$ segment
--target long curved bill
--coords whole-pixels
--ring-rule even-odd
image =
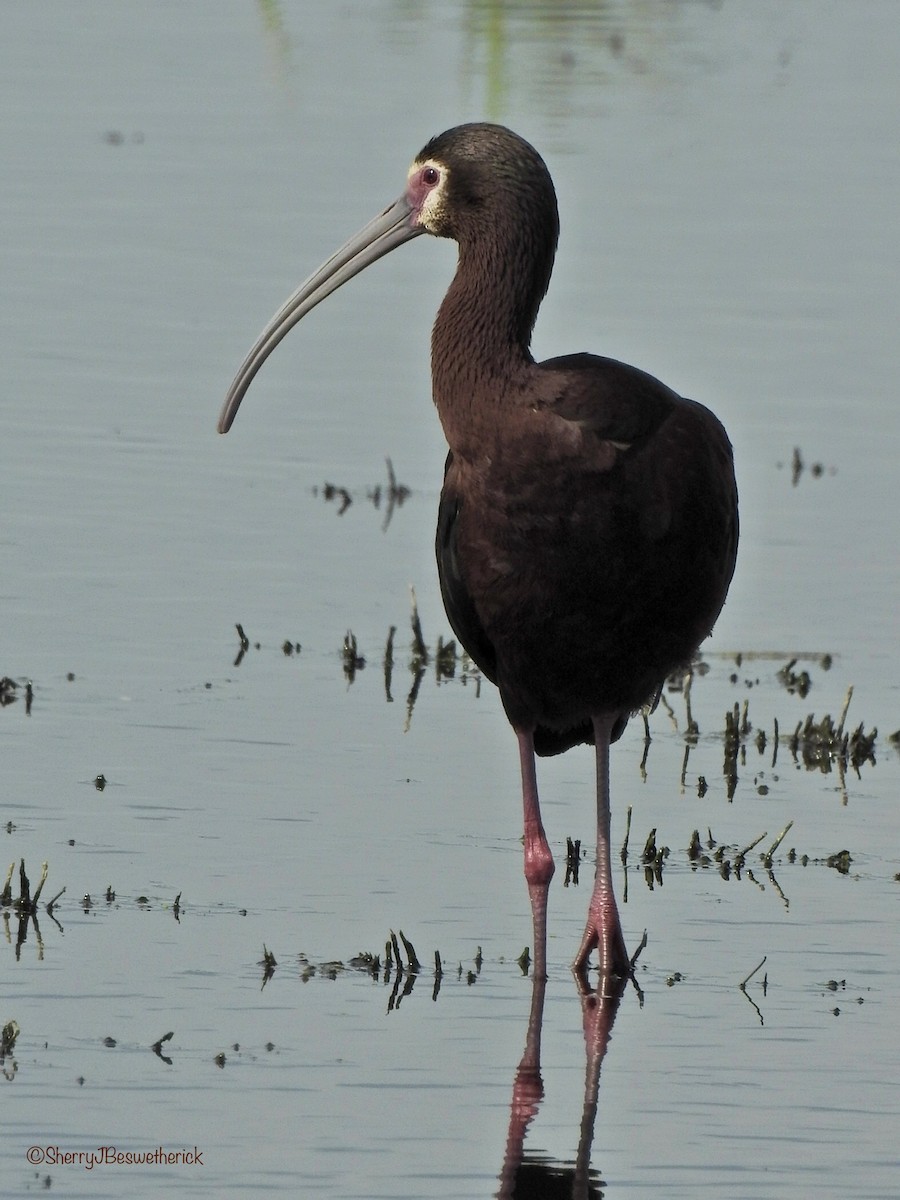
[[[350,239],[294,292],[266,326],[242,364],[228,392],[218,421],[218,431],[224,434],[229,430],[250,384],[263,363],[288,332],[315,306],[365,268],[398,246],[424,232],[423,226],[412,222],[413,209],[404,195]]]

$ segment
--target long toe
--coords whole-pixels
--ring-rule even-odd
[[[617,911],[604,910],[598,913],[592,905],[581,944],[573,964],[573,970],[581,976],[586,976],[594,949],[598,951],[598,966],[601,978],[611,976],[626,978],[631,975],[632,969]]]

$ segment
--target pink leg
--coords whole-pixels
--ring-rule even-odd
[[[598,951],[601,978],[611,974],[627,977],[632,971],[624,940],[613,888],[611,865],[609,788],[609,751],[611,730],[615,719],[613,715],[603,714],[593,717],[596,752],[597,786],[597,837],[595,881],[584,936],[573,966],[580,975],[586,975],[589,958],[595,947]]]
[[[516,730],[519,745],[522,779],[524,818],[524,871],[528,887],[532,911],[534,932],[534,955],[533,976],[536,981],[546,980],[546,938],[547,904],[549,885],[555,870],[554,861],[541,820],[537,789],[532,730]]]
[[[552,855],[541,820],[536,778],[533,739],[533,730],[517,730],[522,777],[524,820],[524,870],[528,884],[548,884],[553,875],[555,868]]]

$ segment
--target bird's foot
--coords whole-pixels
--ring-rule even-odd
[[[632,976],[633,964],[627,951],[617,909],[606,905],[597,905],[592,901],[584,934],[580,947],[573,963],[573,970],[580,979],[586,980],[591,955],[596,948],[598,955],[598,964],[601,981],[609,977],[628,978]]]

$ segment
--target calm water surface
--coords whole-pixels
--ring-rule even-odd
[[[899,29],[892,3],[822,3],[396,4],[70,4],[7,10],[0,50],[2,437],[0,441],[0,673],[19,683],[18,699],[0,710],[5,861],[50,870],[42,902],[66,886],[54,913],[26,929],[6,910],[0,1017],[21,1030],[4,1063],[4,1193],[491,1197],[525,1145],[534,1196],[897,1197],[899,760],[887,737],[900,726],[896,616],[900,426],[896,397]],[[447,637],[430,547],[444,446],[429,400],[428,331],[454,263],[452,246],[423,239],[366,274],[310,317],[267,363],[227,439],[213,432],[223,391],[258,329],[303,275],[401,191],[408,162],[431,134],[466,119],[507,122],[540,147],[558,184],[563,240],[534,343],[538,357],[587,348],[637,363],[718,411],[735,441],[744,525],[738,575],[690,698],[701,737],[688,745],[683,694],[655,713],[647,762],[638,721],[613,755],[614,837],[633,808],[624,925],[632,946],[649,930],[636,991],[623,997],[603,1065],[597,1112],[584,1119],[586,1048],[583,1006],[567,967],[580,936],[588,892],[553,881],[542,1033],[543,1103],[509,1109],[535,994],[515,961],[532,934],[521,864],[515,745],[493,690],[460,675],[437,686],[430,666],[409,717],[409,585],[414,584],[427,642]],[[566,835],[592,842],[592,758],[586,749],[540,765],[546,823],[562,863]],[[853,684],[847,727],[878,728],[874,757],[858,767],[792,752],[785,737],[811,713],[838,717]],[[402,927],[427,967],[397,1007],[390,983],[320,964],[381,948]],[[97,1149],[200,1151],[203,1164],[86,1165],[53,1156]],[[411,494],[389,523],[366,495],[386,482],[386,455]],[[748,725],[729,786],[723,715],[746,702]],[[652,828],[670,852],[651,891],[638,858]],[[351,628],[367,663],[349,683],[340,650]],[[812,688],[788,691],[778,673],[795,656]],[[389,704],[381,661],[391,625],[397,628]],[[354,503],[340,517],[323,484],[346,487]],[[793,821],[769,873],[757,857]],[[696,828],[711,862],[692,863],[686,849]],[[438,949],[446,969],[436,1001],[430,964]],[[738,873],[725,863],[765,833]],[[573,1193],[578,1150],[593,1172]],[[263,989],[263,946],[279,963]],[[239,621],[253,643],[237,666]],[[846,848],[849,872],[825,863]]]

